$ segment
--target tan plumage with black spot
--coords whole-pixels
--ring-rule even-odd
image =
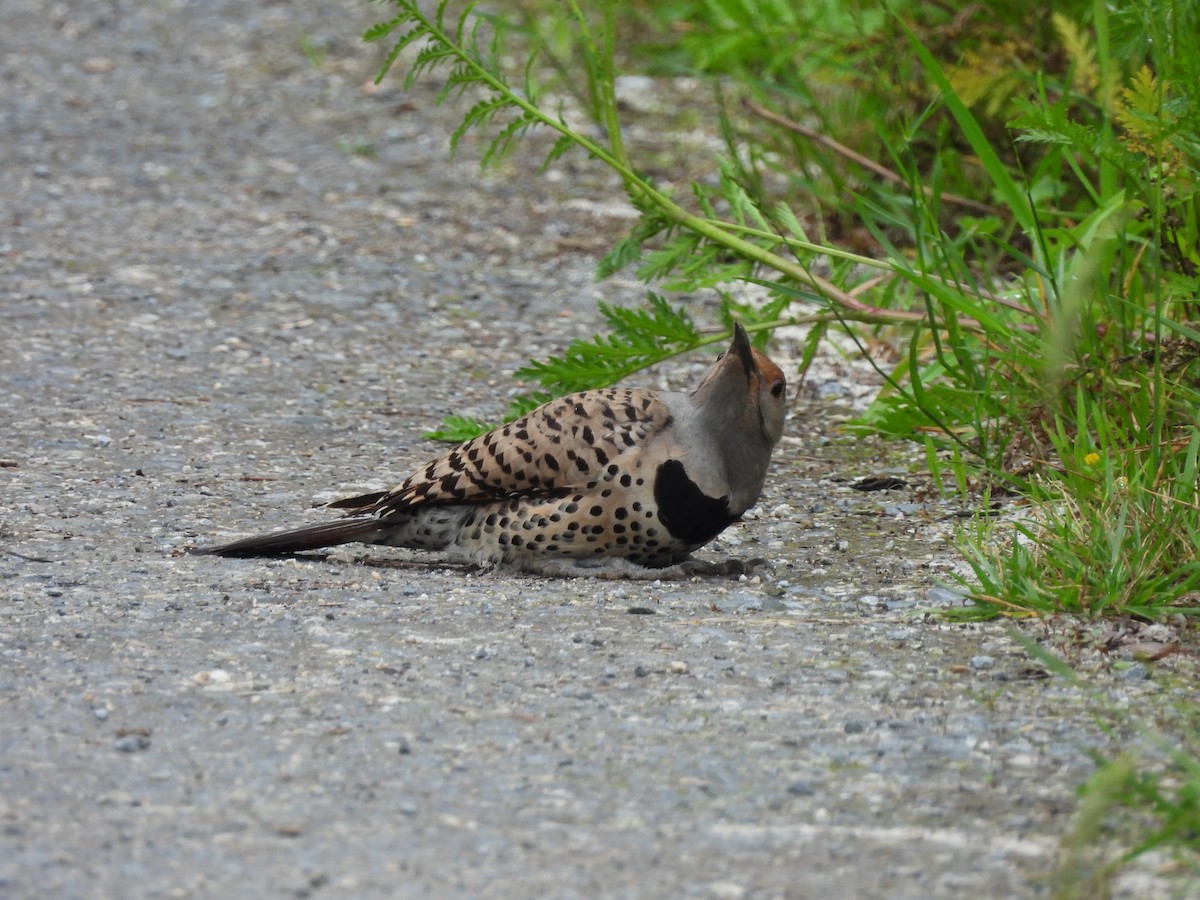
[[[582,392],[553,400],[512,423],[461,444],[429,462],[392,491],[353,497],[331,505],[347,512],[342,520],[246,539],[203,551],[226,556],[266,556],[287,554],[355,541],[438,551],[479,564],[554,574],[592,574],[606,569],[621,575],[647,573],[660,578],[673,565],[682,573],[712,569],[688,562],[691,552],[714,538],[758,500],[772,449],[782,433],[787,390],[781,369],[751,346],[744,330],[737,324],[731,345],[691,394],[616,387]],[[722,571],[745,570],[736,564],[717,567]]]

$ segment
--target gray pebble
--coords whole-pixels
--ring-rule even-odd
[[[114,746],[119,752],[132,753],[144,750],[150,747],[150,739],[148,735],[131,733],[121,736],[114,742]]]
[[[930,603],[941,604],[950,604],[961,605],[966,598],[962,592],[942,586],[933,586],[925,594],[925,601]]]
[[[743,591],[739,591],[719,598],[715,601],[715,607],[722,612],[740,612],[761,610],[763,606],[763,598],[758,595]]]
[[[811,782],[806,780],[798,780],[791,783],[787,789],[787,793],[794,796],[811,796],[815,794],[815,788]]]
[[[979,670],[985,670],[990,669],[994,666],[995,662],[993,657],[985,655],[979,655],[970,657],[969,664],[972,669]]]
[[[906,515],[901,508],[902,504],[887,504],[882,507],[883,515],[894,518],[902,518]]]
[[[1140,681],[1149,680],[1151,677],[1150,669],[1142,663],[1135,663],[1121,673],[1122,678],[1128,681]]]

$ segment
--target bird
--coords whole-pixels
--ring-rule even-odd
[[[329,503],[344,513],[341,519],[243,539],[193,552],[229,557],[275,557],[354,542],[446,552],[452,560],[485,568],[558,576],[665,578],[757,572],[770,567],[765,559],[707,562],[693,559],[691,553],[712,541],[758,501],[773,451],[783,432],[786,409],[786,379],[780,367],[752,345],[744,326],[734,321],[731,342],[690,393],[615,386],[572,393],[550,401],[514,421],[457,445],[416,470],[398,487]]]

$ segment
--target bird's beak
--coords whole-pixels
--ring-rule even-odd
[[[744,396],[748,385],[760,378],[758,365],[747,333],[740,323],[735,322],[732,342],[726,351],[721,354],[718,360],[708,371],[693,395],[697,397],[711,395],[718,385],[725,385],[721,390]]]
[[[735,321],[733,339],[728,352],[728,356],[735,357],[741,361],[747,379],[756,372],[758,368],[754,357],[754,352],[747,333],[741,324]]]

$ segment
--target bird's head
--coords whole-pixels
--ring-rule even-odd
[[[732,342],[708,371],[693,395],[693,402],[702,411],[701,415],[717,426],[739,432],[745,439],[758,434],[769,451],[782,437],[786,408],[786,381],[783,371],[762,352],[752,347],[747,333],[740,323],[735,322]]]

